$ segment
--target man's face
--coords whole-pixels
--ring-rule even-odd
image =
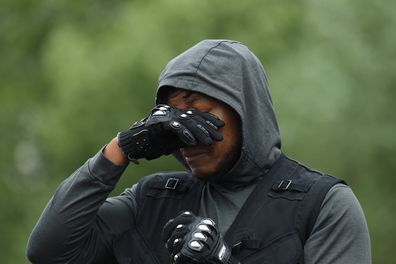
[[[201,145],[192,147],[187,147],[180,149],[181,153],[191,170],[193,175],[199,178],[213,182],[219,181],[233,166],[239,158],[241,147],[241,133],[239,117],[233,109],[224,103],[201,93],[175,88],[171,88],[167,97],[167,104],[176,108],[183,109],[194,108],[202,112],[209,112],[220,118],[226,124],[219,130],[224,138],[222,141],[213,141],[212,145],[208,146]]]

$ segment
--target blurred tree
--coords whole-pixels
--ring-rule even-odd
[[[192,1],[163,0],[159,1],[49,1],[4,0],[0,9],[0,104],[3,108],[0,112],[0,193],[1,225],[0,254],[4,263],[24,263],[26,239],[50,196],[58,184],[113,137],[115,133],[146,114],[153,105],[157,76],[169,59],[204,38],[227,38],[241,40],[256,53],[266,66],[279,119],[285,152],[312,166],[345,178],[358,196],[367,215],[373,242],[373,263],[393,263],[391,244],[396,242],[394,235],[396,227],[394,223],[396,204],[392,189],[395,179],[391,176],[396,166],[394,160],[396,153],[394,107],[396,77],[394,73],[396,58],[395,46],[396,3],[389,1],[374,2],[366,0],[334,1],[329,2],[308,0],[292,1],[238,1],[234,0]],[[116,194],[150,172],[181,168],[170,156],[129,168],[114,192]]]

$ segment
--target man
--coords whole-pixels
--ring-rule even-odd
[[[47,206],[29,239],[28,256],[33,263],[270,263],[371,263],[369,234],[362,210],[351,190],[343,181],[308,168],[281,153],[281,141],[264,70],[258,59],[240,42],[225,40],[204,40],[170,61],[160,76],[157,94],[157,105],[147,117],[137,122],[128,130],[121,132],[101,151],[61,184]],[[137,164],[140,158],[152,159],[171,153],[187,168],[185,172],[158,173],[146,177],[118,197],[107,198],[130,161]]]

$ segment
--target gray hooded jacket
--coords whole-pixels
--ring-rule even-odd
[[[161,74],[159,80],[159,86],[157,94],[157,103],[166,103],[164,96],[164,91],[168,87],[175,87],[203,93],[225,103],[237,112],[241,120],[242,140],[242,147],[239,161],[235,165],[226,175],[221,183],[217,185],[207,183],[203,190],[201,204],[200,215],[213,218],[219,225],[224,234],[255,185],[256,179],[263,176],[280,155],[281,141],[279,131],[264,69],[257,57],[245,46],[238,42],[227,40],[204,40],[170,61]],[[173,154],[183,163],[183,159],[179,153]]]
[[[225,103],[235,110],[240,117],[242,133],[242,142],[241,158],[226,178],[232,188],[247,184],[259,176],[258,173],[268,170],[280,155],[281,142],[277,123],[271,97],[268,88],[268,84],[263,67],[255,55],[245,46],[238,42],[225,40],[207,40],[201,42],[170,61],[161,74],[159,80],[159,86],[157,94],[157,103],[164,102],[163,93],[167,86],[182,88],[187,90],[201,92]]]

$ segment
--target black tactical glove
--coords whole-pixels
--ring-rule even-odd
[[[212,264],[238,264],[239,262],[231,256],[231,251],[224,241],[213,220],[206,218],[198,217],[187,211],[173,219],[169,220],[163,229],[163,233],[162,237],[166,247],[170,253],[172,263],[179,264],[201,264],[205,263]]]
[[[155,159],[162,155],[168,155],[179,148],[187,146],[206,145],[210,145],[213,140],[220,141],[224,138],[218,130],[220,127],[224,126],[224,122],[212,114],[205,112],[201,112],[195,109],[182,110],[165,105],[157,105],[151,112],[149,116],[135,123],[126,131],[118,133],[118,144],[128,159],[133,162],[137,163],[137,159],[144,158],[148,160]]]

